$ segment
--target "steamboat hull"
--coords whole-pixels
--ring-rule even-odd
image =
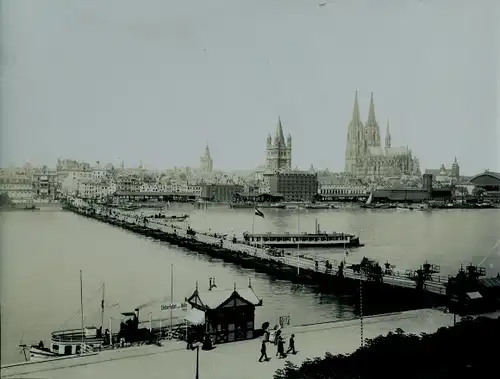
[[[295,248],[300,247],[301,249],[312,248],[333,248],[356,247],[361,247],[365,245],[359,243],[359,239],[355,240],[347,241],[307,241],[302,242],[290,241],[275,241],[263,242],[262,245],[264,246],[276,248]]]
[[[56,358],[60,356],[59,355],[50,351],[51,350],[31,346],[29,352],[29,360],[35,362],[39,361],[43,361]]]

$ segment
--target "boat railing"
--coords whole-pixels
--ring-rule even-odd
[[[72,329],[70,330],[58,331],[52,332],[51,336],[51,340],[55,342],[77,342],[82,340],[82,329]],[[94,341],[96,343],[102,340],[102,338],[97,336],[85,336],[85,332],[83,332],[83,338],[86,343]]]

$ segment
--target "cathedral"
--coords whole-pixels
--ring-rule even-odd
[[[274,142],[270,134],[267,136],[267,144],[266,169],[269,171],[287,171],[291,170],[292,158],[292,138],[289,133],[285,143],[285,139],[281,121],[279,117],[278,120],[274,140]]]
[[[373,93],[371,94],[368,118],[365,124],[361,120],[357,93],[356,91],[352,118],[348,127],[346,152],[345,153],[345,172],[359,178],[377,177],[381,176],[385,177],[407,175],[420,175],[419,160],[412,155],[412,151],[406,146],[399,146],[393,147],[391,143],[391,135],[388,122],[386,129],[384,146],[381,145],[381,138],[380,129],[376,119],[374,106]]]

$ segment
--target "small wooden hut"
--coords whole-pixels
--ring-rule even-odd
[[[250,281],[248,288],[238,289],[234,286],[233,290],[220,290],[214,289],[202,293],[198,291],[198,284],[193,294],[185,300],[193,307],[185,318],[187,322],[194,326],[203,327],[205,333],[210,339],[213,344],[217,344],[229,342],[245,340],[254,338],[255,324],[255,307],[262,305],[262,300],[258,298],[251,286]]]

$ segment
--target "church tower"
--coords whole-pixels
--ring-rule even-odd
[[[386,148],[390,148],[391,146],[391,137],[389,124],[389,120],[387,120],[387,124],[385,138],[385,146]]]
[[[373,92],[372,92],[370,96],[370,102],[368,118],[367,122],[365,124],[365,135],[366,145],[369,147],[381,147],[380,135],[380,131],[379,126],[376,119]]]
[[[200,159],[200,167],[201,171],[209,173],[213,171],[213,161],[211,157],[209,147],[207,143],[204,154]]]
[[[456,156],[452,165],[451,171],[451,175],[454,179],[458,180],[460,176],[460,167],[458,163]]]
[[[278,118],[274,140],[273,141],[270,134],[268,135],[266,148],[267,154],[266,165],[266,169],[272,171],[286,171],[291,170],[292,156],[292,137],[288,133],[287,142],[285,140],[281,119]]]
[[[360,115],[358,100],[358,93],[356,90],[355,96],[352,117],[348,127],[346,151],[345,152],[345,173],[349,173],[353,175],[358,175],[357,168],[358,162],[363,152],[364,142],[364,127]]]

